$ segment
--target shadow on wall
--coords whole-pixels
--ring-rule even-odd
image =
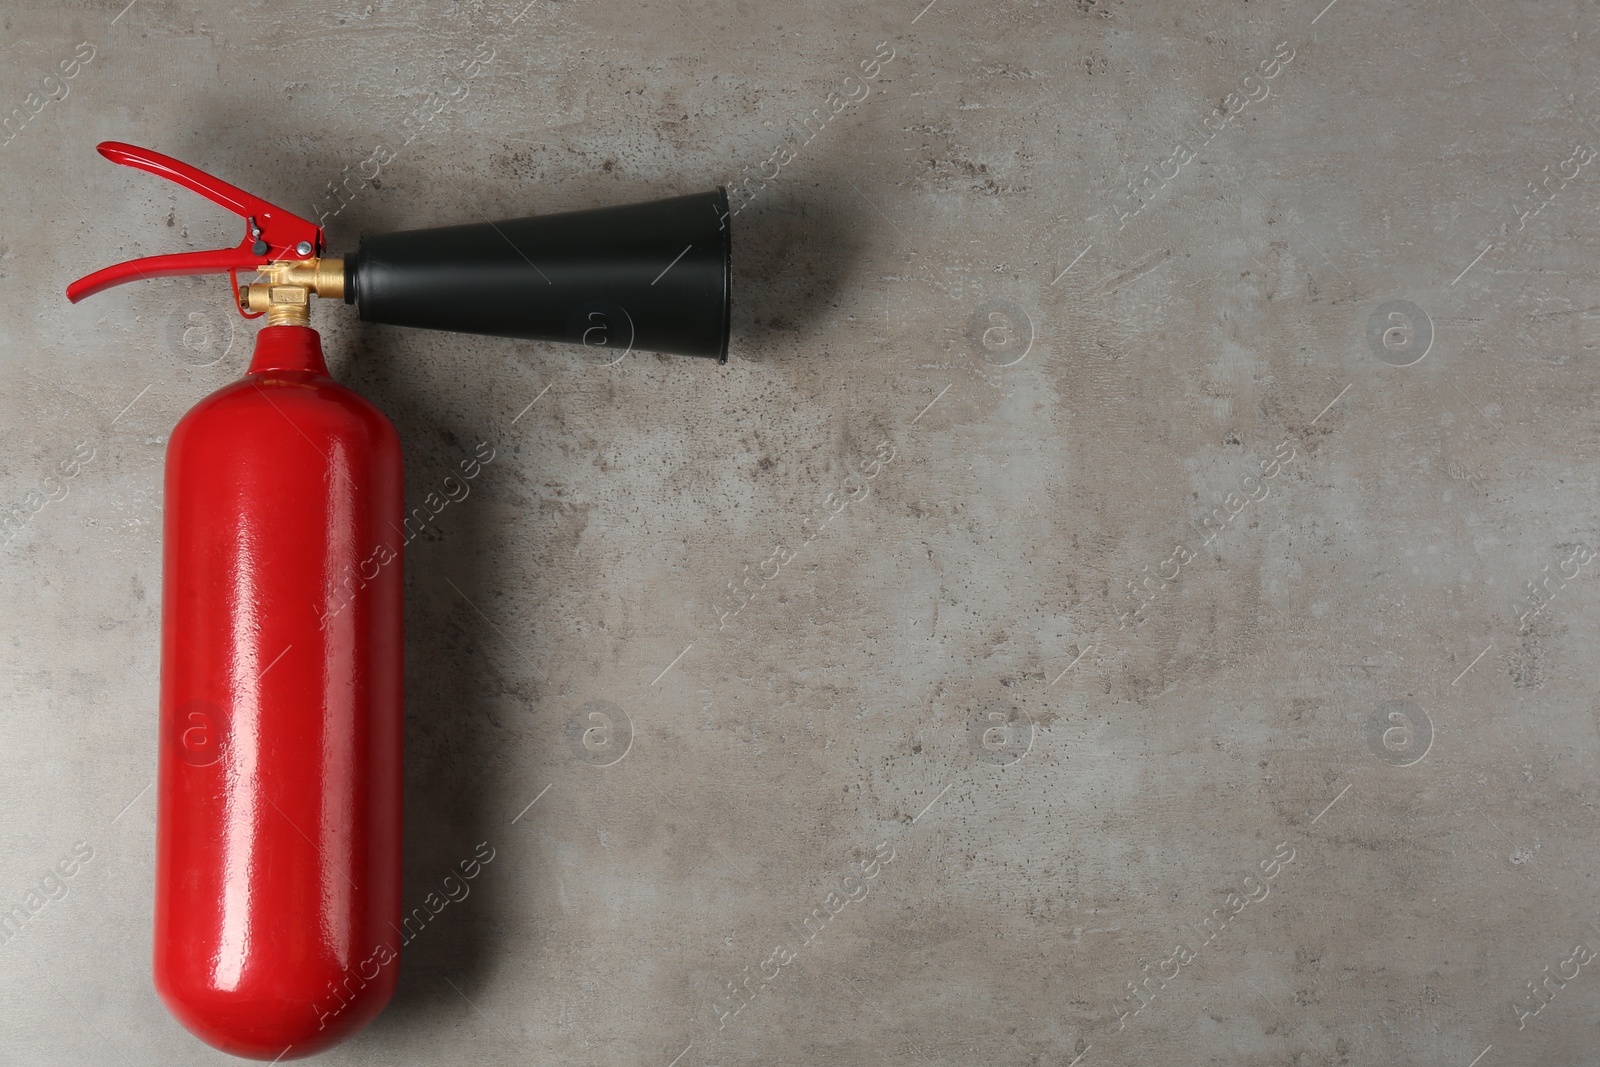
[[[776,362],[790,357],[844,288],[875,221],[864,216],[870,210],[858,200],[844,182],[827,182],[816,185],[774,181],[733,217],[732,324],[731,356],[754,362]]]
[[[505,441],[487,441],[473,420],[447,410],[421,386],[427,376],[395,372],[391,330],[354,322],[340,343],[346,357],[334,373],[385,412],[399,431],[405,457],[406,507],[417,508],[432,491],[445,505],[428,527],[405,544],[405,819],[402,912],[413,919],[400,934],[400,980],[389,1008],[356,1041],[395,1042],[414,1032],[437,1033],[443,1019],[457,1019],[465,1006],[445,979],[469,994],[486,972],[492,948],[514,894],[509,872],[530,856],[529,823],[510,826],[510,799],[521,795],[530,748],[527,733],[507,727],[507,706],[537,707],[542,697],[531,664],[540,658],[533,641],[520,655],[506,647],[496,625],[520,642],[526,627],[510,629],[501,593],[507,585],[497,568],[490,510],[467,498],[503,496],[509,450]],[[516,955],[537,961],[542,947],[530,937]],[[518,885],[539,885],[523,871]],[[517,665],[512,673],[495,675],[502,665]]]

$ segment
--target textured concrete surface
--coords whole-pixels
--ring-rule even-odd
[[[328,1064],[1438,1064],[1597,1064],[1596,631],[1600,629],[1595,158],[1600,118],[1593,5],[1498,0],[787,4],[700,1],[207,4],[21,1],[5,7],[0,109],[24,108],[0,151],[1,497],[27,521],[0,549],[0,902],[45,901],[0,951],[0,1063],[224,1063],[163,1013],[149,982],[163,446],[183,411],[243,371],[253,337],[218,278],[133,285],[70,308],[60,294],[69,279],[129,256],[233,244],[234,221],[197,197],[93,154],[107,137],[159,148],[325,223],[337,250],[361,233],[626,202],[736,183],[753,196],[735,218],[736,340],[729,365],[635,354],[609,366],[568,348],[362,327],[343,306],[316,311],[335,373],[389,413],[406,443],[408,495],[418,500],[483,441],[498,457],[407,554],[408,905],[487,841],[495,860],[406,950],[397,1000]],[[42,880],[79,848],[73,878]]]

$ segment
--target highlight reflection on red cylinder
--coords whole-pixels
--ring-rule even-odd
[[[170,1011],[195,1035],[227,1053],[268,1060],[312,1055],[357,1032],[382,1010],[394,988],[399,966],[391,961],[370,978],[356,970],[380,943],[393,944],[400,911],[403,638],[401,538],[396,535],[404,506],[398,435],[377,408],[328,377],[317,333],[304,326],[270,326],[260,331],[249,374],[200,401],[178,424],[167,447],[154,972],[157,990]]]

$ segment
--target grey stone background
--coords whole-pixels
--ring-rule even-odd
[[[481,441],[498,457],[407,557],[407,905],[487,840],[495,861],[407,950],[397,998],[369,1031],[323,1058],[329,1064],[1438,1064],[1598,1064],[1596,826],[1597,463],[1597,30],[1593,3],[1416,0],[740,3],[711,0],[183,4],[22,0],[4,7],[0,107],[29,115],[0,150],[0,305],[4,330],[0,499],[29,518],[0,551],[0,902],[17,903],[80,841],[94,856],[0,953],[0,1063],[225,1063],[164,1014],[149,981],[163,447],[182,412],[244,370],[256,328],[232,314],[224,279],[150,281],[68,306],[67,281],[125,257],[235,244],[236,221],[194,195],[95,155],[113,137],[168,152],[326,225],[335,251],[370,232],[630,202],[743,181],[759,191],[735,219],[736,336],[729,365],[635,353],[610,366],[577,349],[362,326],[343,305],[314,311],[336,376],[376,402],[401,429],[413,504]],[[788,123],[866,85],[763,186]],[[328,192],[382,143],[398,155],[341,202]],[[66,496],[33,509],[43,477],[78,455]],[[66,81],[43,82],[86,41],[94,54]],[[831,917],[812,941],[794,932],[818,908]],[[861,80],[881,41],[894,58]],[[875,878],[844,880],[876,854]]]

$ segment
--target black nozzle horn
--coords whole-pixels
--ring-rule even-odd
[[[715,192],[548,216],[402,232],[362,238],[355,255],[346,258],[346,302],[356,304],[362,321],[600,347],[727,359],[731,302],[730,219],[726,191]]]

